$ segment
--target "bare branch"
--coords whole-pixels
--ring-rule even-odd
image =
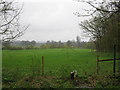
[[[0,0],[0,6],[1,4],[0,11],[0,17],[1,21],[0,26],[0,36],[2,36],[2,41],[7,41],[12,40],[19,37],[23,35],[25,31],[29,26],[29,25],[25,27],[21,27],[21,25],[19,23],[19,16],[22,11],[23,7],[23,3],[21,8],[14,7],[16,6],[13,4],[17,4],[12,1]]]

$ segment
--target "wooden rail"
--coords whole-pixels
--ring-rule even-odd
[[[103,61],[113,61],[114,59],[104,59],[102,60],[98,60],[98,62]],[[115,59],[116,60],[120,60],[120,58],[116,58],[118,59]]]
[[[97,75],[99,72],[99,62],[106,61],[113,61],[113,72],[115,77],[116,67],[116,60],[120,60],[120,58],[116,58],[116,45],[114,43],[113,51],[114,49],[113,54],[113,59],[107,59],[99,60],[99,56],[97,56],[97,61],[96,65]]]
[[[99,74],[99,62],[108,61],[113,61],[120,60],[120,58],[108,59],[99,60],[99,56],[97,56],[97,64],[96,68],[97,70],[97,74]],[[114,63],[113,69],[114,75],[115,73],[115,65]]]

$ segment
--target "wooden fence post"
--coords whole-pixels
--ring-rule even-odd
[[[42,75],[44,75],[44,56],[42,56]]]
[[[99,56],[97,56],[97,74],[99,74]]]
[[[113,70],[115,76],[116,69],[115,71],[116,67],[116,45],[114,45],[114,57]]]

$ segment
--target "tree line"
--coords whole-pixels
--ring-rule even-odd
[[[44,48],[42,49],[47,48],[84,48],[91,49],[95,49],[95,47],[93,43],[94,42],[88,41],[90,42],[81,41],[79,35],[78,37],[77,35],[76,40],[69,40],[65,42],[59,41],[52,41],[54,40],[49,41],[49,40],[45,42],[39,42],[32,40],[34,41],[7,41],[3,42],[2,50],[3,49],[18,50],[29,49],[39,49]]]

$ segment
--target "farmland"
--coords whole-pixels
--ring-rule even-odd
[[[9,81],[13,80],[13,82],[17,82],[21,80],[21,78],[23,78],[29,76],[42,76],[41,73],[42,64],[41,61],[42,61],[41,57],[44,56],[44,76],[49,77],[49,76],[53,77],[58,77],[60,76],[70,78],[70,72],[74,70],[76,70],[78,74],[78,77],[87,77],[92,75],[96,75],[96,55],[95,51],[93,51],[89,49],[80,49],[68,48],[66,48],[61,49],[46,49],[28,50],[3,50],[2,57],[2,61],[3,79],[3,87],[8,87],[11,85],[12,87],[14,86],[13,84],[8,84]],[[110,60],[110,62],[100,63],[100,74],[112,74],[113,72],[113,64]],[[104,54],[103,53],[99,53],[101,59],[112,58],[113,58],[112,53],[108,53]]]

